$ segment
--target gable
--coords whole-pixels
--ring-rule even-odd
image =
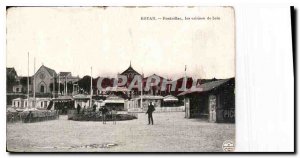
[[[39,73],[43,72],[49,76],[52,77],[57,75],[55,71],[54,70],[47,67],[43,65],[37,70],[37,73],[36,71],[35,76],[41,74]]]

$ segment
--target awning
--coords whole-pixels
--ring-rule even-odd
[[[129,90],[125,87],[107,87],[104,91],[110,92],[108,91],[113,92],[128,92]]]
[[[76,95],[74,95],[73,98],[75,100],[86,100],[90,99],[90,95],[78,94]]]
[[[178,101],[178,97],[177,99],[176,97],[171,95],[168,95],[164,97],[163,101],[166,102],[177,102]]]
[[[60,96],[57,98],[53,98],[52,101],[71,101],[74,99],[70,96]]]
[[[13,113],[18,112],[13,108],[7,108],[7,112],[9,112]]]
[[[187,94],[196,93],[198,93],[210,91],[222,85],[231,79],[221,79],[223,80],[214,81],[202,84],[197,86],[179,94],[177,95],[179,96],[183,96]]]
[[[124,104],[126,102],[123,100],[105,100],[104,103],[119,103]]]
[[[140,98],[144,99],[155,100],[160,100],[165,98],[162,96],[146,95],[143,95],[141,96],[137,99],[142,99]]]

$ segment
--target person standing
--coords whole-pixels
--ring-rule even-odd
[[[111,112],[112,116],[113,125],[114,124],[116,124],[116,119],[117,111],[115,107],[113,107]]]
[[[81,107],[78,103],[77,105],[77,114],[79,114],[81,109]]]
[[[96,112],[96,104],[94,104],[93,107],[93,112]]]
[[[102,116],[103,125],[104,124],[106,124],[106,117],[108,110],[104,105],[100,110],[101,110]]]
[[[154,124],[153,119],[152,113],[155,111],[155,107],[153,105],[151,101],[149,107],[148,105],[148,109],[146,113],[147,115],[148,113],[148,125],[152,124],[153,125]]]

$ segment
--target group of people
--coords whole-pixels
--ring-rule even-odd
[[[110,112],[106,107],[107,106],[103,106],[98,110],[101,112],[102,116],[102,120],[103,124],[106,124],[106,118],[109,113],[111,114],[112,118],[113,125],[114,124],[116,124],[116,121],[117,111],[115,107],[112,108]]]
[[[117,111],[115,107],[112,108],[110,112],[109,109],[105,106],[101,106],[103,107],[99,108],[99,112],[101,113],[102,119],[103,124],[106,124],[107,116],[110,113],[112,117],[113,124],[116,124],[116,119]],[[86,108],[85,109],[85,105],[81,111],[81,106],[78,103],[77,108],[77,114],[81,113],[80,112],[84,113],[84,112]],[[94,104],[92,108],[92,111],[95,112],[96,112],[96,105]]]
[[[112,108],[110,112],[109,109],[105,106],[101,106],[103,107],[99,108],[99,112],[100,112],[102,116],[102,120],[103,124],[106,124],[107,116],[110,113],[112,117],[113,124],[116,124],[116,121],[117,111],[115,107]],[[148,110],[147,108],[146,114],[148,114],[148,125],[152,124],[153,126],[154,122],[153,119],[153,115],[152,115],[155,110],[155,108],[152,102],[151,101],[149,105],[148,106]],[[78,103],[77,108],[77,113],[79,114],[81,110],[81,107]],[[96,112],[96,105],[93,105],[93,112]],[[85,105],[82,111],[84,112],[85,108]]]

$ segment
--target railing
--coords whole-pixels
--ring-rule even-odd
[[[102,121],[102,116],[103,116],[101,112],[99,111],[92,111],[92,109],[87,109],[84,111],[80,111],[79,114],[77,110],[68,110],[68,120],[83,121]],[[117,111],[116,119],[119,121],[122,120],[130,120],[139,118],[137,113],[133,113],[125,111]],[[107,121],[111,121],[112,119],[112,115],[110,110],[106,115],[106,119]]]
[[[185,107],[183,106],[179,106],[181,107],[156,107],[154,112],[183,112],[185,111]],[[142,113],[147,111],[147,110],[145,107],[144,109],[140,108],[131,108],[133,109],[128,109],[128,112],[131,113]]]
[[[34,111],[16,112],[13,113],[9,112],[7,114],[7,122],[9,123],[20,122],[20,121],[24,123],[40,122],[43,121],[58,119],[59,117],[58,111],[54,110],[44,110],[42,111]]]

